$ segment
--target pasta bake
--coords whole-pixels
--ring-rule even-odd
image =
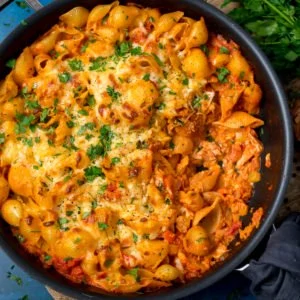
[[[1,216],[9,224],[14,235],[28,252],[38,257],[46,268],[52,267],[71,281],[91,285],[112,293],[130,293],[138,291],[151,291],[198,278],[225,259],[236,241],[248,238],[252,230],[259,225],[263,212],[262,208],[252,211],[249,204],[254,184],[260,180],[260,158],[263,148],[254,129],[263,125],[263,121],[257,117],[262,93],[259,85],[255,82],[253,70],[234,42],[208,31],[203,16],[196,20],[187,17],[180,11],[163,14],[157,9],[131,5],[123,6],[114,2],[108,5],[98,5],[90,11],[83,7],[76,7],[61,16],[58,23],[31,45],[24,49],[18,58],[7,62],[12,70],[0,84],[0,198]],[[242,223],[242,217],[252,213],[252,221],[246,228]]]

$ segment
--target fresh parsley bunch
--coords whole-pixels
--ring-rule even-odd
[[[280,74],[290,78],[300,76],[300,0],[225,0],[222,6],[226,6],[229,2],[237,2],[241,5],[228,14],[233,19],[248,31],[249,31],[254,39],[260,46],[269,58],[275,68]]]

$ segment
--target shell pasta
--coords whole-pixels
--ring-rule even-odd
[[[126,293],[155,290],[200,277],[217,264],[225,260],[235,239],[246,239],[259,224],[263,213],[262,207],[252,212],[248,204],[253,191],[253,185],[260,180],[260,158],[263,148],[254,130],[265,123],[257,117],[262,92],[254,77],[253,70],[235,43],[208,31],[203,16],[196,20],[187,17],[180,11],[163,14],[157,9],[131,5],[123,6],[114,2],[108,5],[98,5],[90,11],[83,7],[76,7],[61,16],[59,22],[31,45],[24,49],[18,58],[11,62],[12,70],[0,83],[0,202],[1,216],[11,227],[13,233],[26,250],[40,259],[46,269],[52,267],[71,281],[91,285],[112,293]],[[252,222],[245,229],[240,218],[253,212]]]

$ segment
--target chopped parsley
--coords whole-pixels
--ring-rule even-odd
[[[68,229],[70,228],[66,227],[67,222],[68,224],[69,222],[67,218],[58,218],[58,224],[60,229],[64,231],[70,230]]]
[[[165,199],[165,204],[170,205],[171,205],[171,200],[168,198]]]
[[[87,101],[88,106],[93,107],[94,107],[96,103],[95,98],[94,96],[89,94],[87,97],[86,101]]]
[[[98,157],[100,156],[104,156],[105,151],[103,146],[99,144],[95,145],[91,145],[88,149],[87,152],[88,157],[93,161],[94,160]]]
[[[138,241],[138,237],[134,232],[132,235],[134,243],[137,243]]]
[[[40,107],[40,106],[38,102],[39,101],[34,101],[26,100],[25,103],[25,108],[32,109],[30,110],[39,109]]]
[[[104,149],[104,155],[111,149],[111,145],[114,134],[109,125],[103,125],[100,129],[100,136],[99,138],[102,145]]]
[[[120,189],[121,188],[125,188],[124,182],[121,181],[119,184]]]
[[[201,102],[203,99],[202,97],[198,96],[196,96],[192,101],[192,107],[195,108],[199,108],[201,106]]]
[[[89,115],[88,111],[87,111],[83,109],[82,110],[78,110],[78,114],[85,116],[88,116]]]
[[[79,237],[78,237],[72,242],[75,244],[79,244],[80,243],[82,239]]]
[[[125,222],[121,219],[120,218],[117,222],[117,225],[123,225],[124,223]]]
[[[108,94],[112,99],[113,102],[118,100],[118,98],[122,95],[118,92],[116,92],[114,88],[110,86],[107,86],[106,90]]]
[[[108,268],[113,264],[114,260],[112,259],[106,259],[104,263],[104,265],[107,269]]]
[[[142,79],[146,81],[149,81],[150,79],[150,73],[146,73],[143,77]]]
[[[230,54],[230,52],[228,48],[223,46],[221,46],[219,52],[222,54]]]
[[[88,182],[91,182],[98,177],[105,178],[105,174],[103,173],[102,169],[96,166],[90,166],[92,167],[85,168],[84,171],[85,177]]]
[[[139,47],[134,47],[136,48],[131,49],[130,53],[135,56],[137,55],[141,55],[143,53],[141,47],[137,46]]]
[[[91,213],[89,210],[88,212],[84,212],[82,216],[83,221],[84,220],[88,218],[91,214]]]
[[[134,268],[129,270],[128,269],[127,273],[132,276],[133,276],[136,281],[139,282],[140,280],[140,276],[139,278],[138,271],[140,269],[136,268]]]
[[[16,3],[20,8],[24,9],[28,8],[28,6],[26,2],[22,1],[16,1]]]
[[[127,41],[119,43],[115,47],[115,55],[120,56],[118,57],[122,57],[129,53],[130,50],[132,46],[131,47],[131,42]]]
[[[209,47],[208,49],[207,45],[203,44],[205,45],[201,45],[200,48],[204,53],[207,57],[209,54]]]
[[[70,120],[66,122],[67,127],[69,128],[73,128],[75,125],[74,121]]]
[[[44,108],[42,111],[41,115],[40,116],[40,122],[43,122],[44,123],[47,119],[50,112],[49,108]]]
[[[188,78],[184,78],[186,79],[182,80],[182,84],[187,86],[189,83],[189,79]]]
[[[45,255],[44,257],[44,261],[47,262],[51,260],[53,258],[49,255]]]
[[[230,72],[227,68],[223,67],[222,68],[218,68],[217,71],[217,77],[219,81],[219,82],[224,83],[228,82],[227,76],[231,73]]]
[[[93,122],[89,122],[81,126],[78,132],[79,135],[83,134],[88,130],[93,130],[95,128],[95,124]]]
[[[74,143],[75,142],[75,138],[72,136],[67,136],[65,139],[64,144],[63,142],[63,147],[69,150],[74,150],[76,151],[80,149],[77,147],[76,146]]]
[[[82,61],[78,59],[72,59],[74,60],[70,60],[69,59],[68,64],[72,71],[84,71],[84,69]]]
[[[7,278],[12,280],[15,281],[20,287],[23,283],[23,280],[18,276],[15,275],[10,272],[7,272]]]
[[[169,146],[173,151],[175,149],[175,145],[173,141],[170,141]]]
[[[27,146],[30,147],[34,146],[33,145],[33,139],[32,138],[28,138],[24,137],[23,139],[22,137],[22,143]]]
[[[0,133],[0,144],[4,144],[5,140],[5,134],[4,133]]]
[[[93,59],[91,60],[91,64],[89,68],[90,71],[97,71],[102,72],[106,70],[107,61],[105,60],[106,59],[100,56],[95,59]]]
[[[164,64],[158,56],[154,53],[152,53],[152,55],[159,66],[162,67],[164,66]]]
[[[6,66],[12,69],[15,67],[16,63],[16,59],[11,59],[6,62]]]
[[[164,102],[161,102],[157,107],[158,110],[162,110],[165,109],[166,105]]]
[[[111,160],[111,164],[114,165],[115,165],[120,162],[120,158],[118,157],[113,157]]]
[[[17,123],[15,129],[16,134],[18,134],[25,133],[28,127],[32,126],[33,121],[35,120],[35,116],[33,115],[29,115],[29,116],[22,114],[21,114],[17,112],[16,114],[16,118],[18,122]]]
[[[104,184],[100,186],[98,192],[98,194],[103,195],[107,189],[108,185],[106,184]]]
[[[66,83],[70,81],[71,79],[71,74],[67,72],[62,73],[58,74],[59,80],[61,83]]]
[[[108,224],[102,222],[98,222],[98,228],[101,230],[106,230],[108,228]]]
[[[25,239],[21,234],[17,234],[16,237],[19,242],[19,243],[23,243],[25,240]]]
[[[245,71],[241,71],[239,75],[239,79],[242,80],[244,79],[245,75]]]

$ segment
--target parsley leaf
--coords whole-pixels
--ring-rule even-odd
[[[147,73],[143,76],[143,80],[148,81],[150,80],[150,75],[151,74]]]
[[[67,218],[58,218],[58,224],[60,229],[64,231],[66,231],[70,228],[66,227],[67,222],[68,224],[69,222]]]
[[[4,133],[0,133],[0,144],[4,144],[5,140],[5,134]]]
[[[69,59],[68,64],[72,71],[83,71],[84,69],[83,64],[81,60],[74,58],[76,59],[70,60]]]
[[[285,81],[300,75],[300,69],[299,65],[300,61],[300,16],[299,1],[279,0],[234,0],[239,3],[239,7],[232,10],[228,15],[249,32],[268,57],[277,71],[281,71]],[[225,0],[223,6],[234,1]]]
[[[80,135],[84,133],[88,130],[93,130],[95,128],[95,124],[93,122],[89,122],[87,123],[80,127],[80,128],[78,132],[79,136]]]
[[[131,49],[130,53],[135,56],[140,55],[143,53],[142,50],[143,49],[139,46],[137,47],[136,47],[132,49]]]
[[[27,127],[28,127],[32,124],[35,119],[36,118],[32,115],[26,116],[28,115],[21,114],[17,112],[16,114],[16,118],[18,122],[17,123],[15,129],[16,134],[26,133]]]
[[[105,174],[103,173],[102,169],[96,166],[90,166],[92,167],[85,168],[84,171],[85,177],[88,182],[91,182],[98,177],[105,178]]]
[[[75,138],[72,136],[67,136],[64,141],[63,146],[65,148],[69,150],[74,150],[76,151],[80,149],[77,147],[76,146],[74,143],[75,142]]]
[[[71,79],[71,74],[67,72],[62,73],[58,74],[59,79],[61,83],[66,83],[70,81]]]
[[[203,44],[205,45],[201,45],[200,48],[204,53],[207,57],[209,54],[209,47],[208,49],[207,45]]]
[[[87,100],[87,104],[91,107],[94,107],[96,103],[95,98],[94,96],[89,94],[87,97],[86,102]]]
[[[101,230],[106,230],[108,228],[108,224],[102,222],[98,222],[98,228]]]
[[[199,108],[201,106],[201,102],[203,98],[199,96],[196,96],[192,101],[192,107],[195,108]]]
[[[187,86],[189,84],[189,80],[190,79],[186,78],[182,81],[182,84]]]
[[[44,108],[42,111],[42,112],[40,116],[40,122],[44,122],[43,123],[47,120],[47,118],[50,112],[49,108]]]
[[[100,156],[104,156],[105,151],[103,146],[99,144],[95,145],[90,145],[87,151],[87,154],[92,161],[96,159],[96,158]]]
[[[17,284],[17,285],[21,286],[23,284],[23,280],[18,276],[15,275],[10,272],[7,272],[7,278],[8,278],[16,282]]]
[[[39,101],[34,101],[26,100],[25,103],[25,107],[32,110],[37,109],[41,108],[40,107],[39,103],[37,102]]]
[[[152,55],[159,66],[162,67],[164,66],[164,64],[158,56],[154,53],[152,53]]]
[[[230,53],[229,49],[223,46],[221,46],[219,52],[222,54],[230,54]]]
[[[217,70],[217,77],[219,81],[219,82],[224,83],[228,82],[227,76],[231,73],[230,72],[227,68],[223,67],[219,68]]]
[[[118,99],[121,95],[118,91],[117,93],[114,88],[110,86],[109,87],[108,85],[106,90],[108,94],[112,99],[112,101],[117,101]]]
[[[131,42],[127,41],[119,43],[115,47],[115,54],[120,57],[122,57],[129,53],[130,50],[132,46]]]
[[[133,236],[133,240],[135,244],[136,243],[138,242],[138,237],[134,232],[132,236]]]
[[[113,157],[111,160],[111,164],[114,165],[115,165],[121,161],[119,157]]]
[[[6,66],[12,69],[15,67],[16,63],[16,59],[11,59],[6,62]]]
[[[106,70],[107,61],[106,61],[104,57],[98,57],[95,59],[91,60],[91,64],[89,68],[90,71],[98,71],[102,72]]]
[[[138,271],[140,269],[136,268],[134,268],[129,270],[128,269],[127,273],[132,276],[133,276],[136,281],[139,282],[140,280],[140,276],[139,278]]]
[[[53,258],[49,255],[45,255],[44,258],[45,263],[46,262],[51,260]]]
[[[104,153],[106,154],[111,149],[111,145],[114,134],[111,129],[109,125],[103,125],[100,129],[100,141],[104,149]]]

